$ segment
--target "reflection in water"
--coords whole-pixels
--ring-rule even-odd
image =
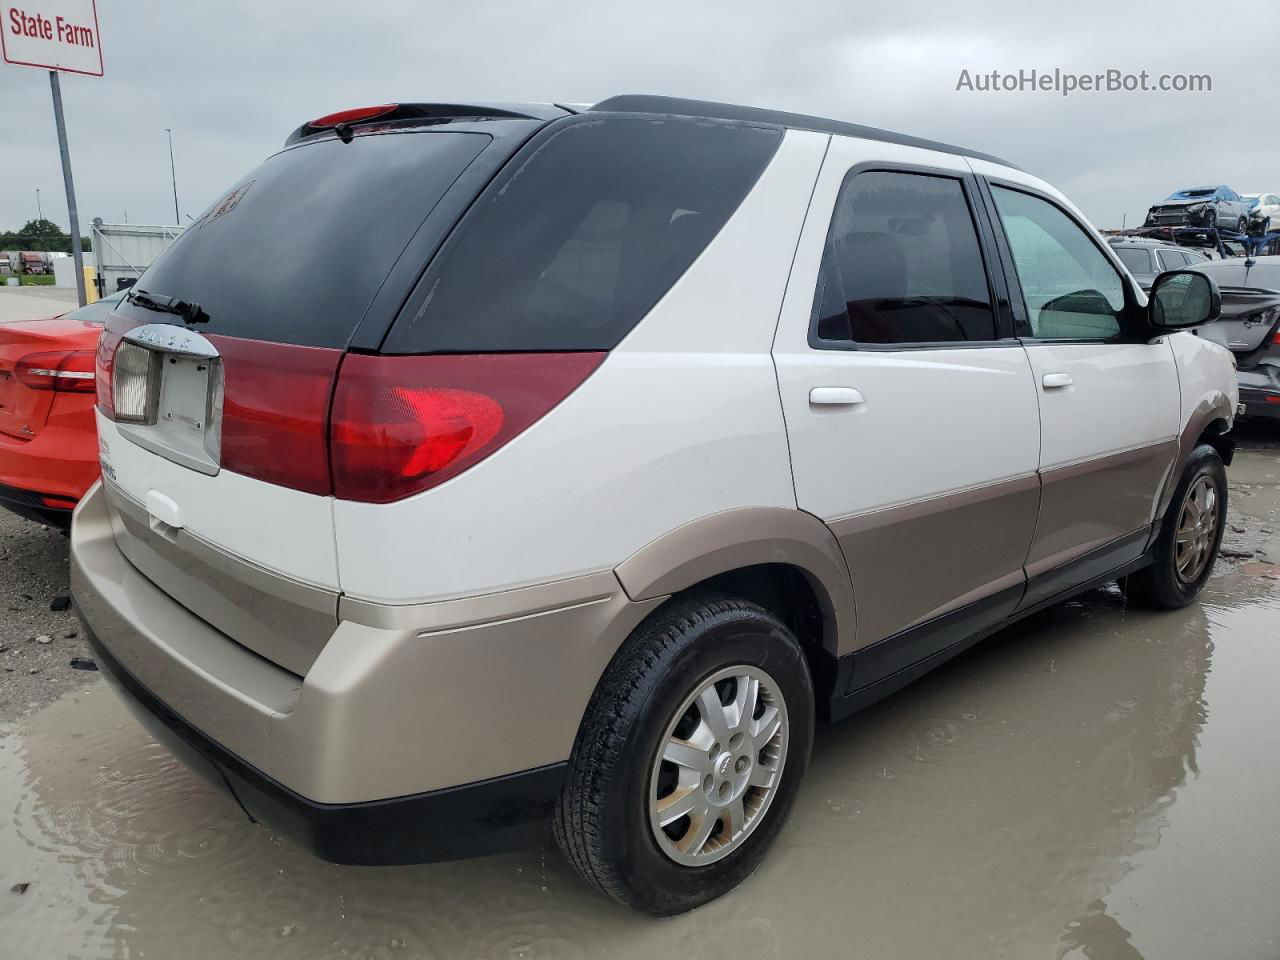
[[[1280,788],[1274,761],[1242,783],[1230,757],[1243,747],[1275,760],[1280,724],[1256,724],[1249,743],[1212,738],[1219,715],[1249,691],[1250,678],[1276,677],[1280,653],[1255,638],[1280,614],[1273,581],[1240,575],[1218,580],[1202,604],[1164,615],[1127,610],[1117,591],[1095,593],[1012,628],[883,704],[839,725],[821,728],[810,773],[791,823],[760,873],[733,895],[685,917],[659,922],[633,915],[586,890],[552,850],[406,869],[325,866],[244,819],[146,738],[104,686],[52,706],[21,732],[0,737],[0,937],[6,955],[28,957],[646,957],[668,952],[690,957],[1064,957],[1103,960],[1210,955],[1244,957],[1276,932],[1277,922],[1266,909],[1228,930],[1164,911],[1154,933],[1149,918],[1170,895],[1154,876],[1177,875],[1185,893],[1208,903],[1243,895],[1229,874],[1204,877],[1178,851],[1241,837],[1246,856],[1273,863],[1280,850],[1264,804],[1239,808],[1257,822],[1224,822],[1210,812],[1180,820],[1197,796]],[[1182,953],[1177,946],[1203,934],[1216,945]],[[20,879],[33,882],[24,896],[4,892]],[[1143,858],[1166,858],[1151,870]]]

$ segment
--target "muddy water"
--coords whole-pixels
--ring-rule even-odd
[[[586,890],[552,850],[414,868],[341,868],[320,863],[243,818],[144,736],[104,684],[59,701],[20,727],[0,731],[0,957],[304,958],[353,957],[511,958],[652,957],[1062,958],[1100,960],[1280,957],[1280,837],[1274,813],[1280,786],[1280,576],[1270,530],[1280,508],[1280,468],[1273,457],[1245,456],[1231,474],[1258,559],[1221,565],[1201,604],[1159,616],[1128,609],[1116,590],[1094,593],[1012,628],[885,703],[843,724],[821,728],[810,773],[790,824],[759,874],[732,895],[689,916],[658,922],[632,915]],[[8,892],[18,881],[31,883],[24,895]]]

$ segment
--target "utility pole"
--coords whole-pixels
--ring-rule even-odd
[[[87,303],[82,248],[78,218],[78,213],[70,161],[58,70],[49,70],[54,111],[67,200],[72,253],[76,278],[76,285],[79,305],[83,307]]]
[[[172,132],[170,128],[165,128],[168,135],[171,172],[171,176],[174,204],[174,223],[180,226],[180,217],[178,203],[178,195],[176,185],[176,173],[173,150]]]
[[[39,220],[43,220],[42,208],[41,203],[40,192],[40,188],[36,187],[35,190],[37,202],[38,218]]]

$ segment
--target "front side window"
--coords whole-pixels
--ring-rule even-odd
[[[843,184],[830,225],[814,305],[814,332],[818,340],[835,344],[915,344],[995,340],[996,327],[987,278],[974,224],[960,179],[904,172],[870,171],[855,174]]]
[[[1058,207],[1042,199],[1023,192],[992,185],[992,192],[1011,249],[1027,309],[1032,336],[1039,339],[1108,340],[1121,334],[1125,303],[1124,280],[1083,229]]]

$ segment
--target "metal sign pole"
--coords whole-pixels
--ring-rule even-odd
[[[78,218],[78,214],[66,132],[58,70],[49,70],[50,81],[68,209],[70,234],[79,306],[83,307],[87,302],[82,249]]]

